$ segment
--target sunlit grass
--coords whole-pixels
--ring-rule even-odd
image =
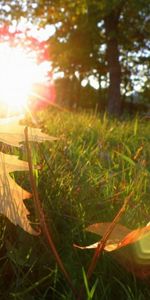
[[[83,279],[82,266],[85,271],[91,257],[91,252],[73,249],[73,243],[88,244],[98,238],[82,230],[88,225],[96,222],[111,221],[123,203],[125,197],[133,190],[134,196],[120,222],[130,228],[135,228],[146,225],[149,221],[150,209],[149,201],[150,161],[150,140],[149,136],[150,126],[148,122],[138,119],[120,121],[108,119],[106,115],[102,117],[84,113],[57,112],[55,109],[37,114],[38,122],[44,131],[54,136],[60,137],[60,140],[51,143],[47,142],[42,145],[35,145],[33,152],[33,160],[41,166],[41,170],[36,173],[39,195],[46,213],[46,218],[52,231],[55,242],[66,266],[72,275],[74,284],[78,287],[81,282],[85,283]],[[7,224],[6,230],[1,235],[2,248],[3,254],[0,262],[1,290],[2,295],[15,299],[45,300],[50,299],[73,299],[63,277],[58,270],[46,244],[42,237],[33,237],[15,228],[11,224]],[[106,300],[119,299],[149,299],[150,291],[146,283],[135,278],[120,267],[114,259],[108,255],[104,254],[96,269],[92,282],[88,284],[90,292],[94,284],[98,281],[94,295],[92,299],[97,300],[102,299]],[[34,211],[32,201],[25,203],[30,207],[30,211]],[[29,177],[22,183],[29,188]],[[7,268],[9,271],[9,283],[5,289],[8,278]],[[27,155],[24,151],[23,158]]]

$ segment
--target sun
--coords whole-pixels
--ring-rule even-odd
[[[45,81],[45,73],[43,69],[37,64],[34,53],[28,52],[23,48],[19,46],[17,47],[12,47],[6,43],[2,43],[0,46],[0,114],[6,115],[6,111],[8,116],[17,113],[23,113],[27,109],[29,96],[32,92],[32,88],[35,83]]]

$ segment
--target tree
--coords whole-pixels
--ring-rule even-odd
[[[100,1],[96,0],[86,1],[82,0],[72,3],[65,1],[57,1],[55,4],[52,0],[50,5],[46,4],[46,0],[41,3],[47,12],[47,21],[56,24],[60,22],[56,29],[55,37],[50,39],[52,56],[55,66],[64,71],[65,76],[72,76],[77,70],[81,78],[94,73],[97,76],[102,74],[106,76],[107,71],[109,75],[108,106],[108,112],[113,115],[120,115],[122,107],[121,88],[123,84],[125,66],[123,64],[124,55],[131,54],[132,60],[132,68],[127,79],[131,81],[132,71],[136,66],[141,64],[144,57],[143,50],[149,49],[149,27],[148,18],[150,10],[150,6],[149,1],[145,0],[131,1],[118,0]],[[101,53],[101,45],[106,45],[106,52]],[[48,8],[54,12],[50,14]],[[36,7],[38,12],[39,6]]]
[[[25,1],[21,4],[19,0],[14,2],[20,5],[20,14],[34,20],[41,26],[52,23],[55,27],[55,35],[49,39],[50,56],[53,64],[54,71],[63,71],[66,78],[78,77],[81,83],[83,78],[93,75],[101,82],[101,78],[105,79],[109,76],[108,103],[108,112],[112,115],[120,115],[122,108],[122,94],[126,92],[127,85],[129,89],[134,81],[133,73],[138,69],[137,66],[142,65],[147,55],[146,51],[150,51],[149,37],[150,29],[149,21],[150,9],[150,4],[148,0],[93,0],[80,0],[76,1],[64,0],[43,0]],[[129,64],[125,64],[126,57],[130,58]],[[143,71],[146,70],[147,63],[145,60]]]
[[[119,60],[119,55],[120,57],[119,50],[118,33],[119,21],[122,7],[119,5],[113,9],[107,14],[104,17],[104,24],[106,37],[107,53],[106,55],[108,67],[109,77],[110,82],[109,86],[108,101],[108,111],[110,114],[119,115],[121,114],[121,92],[120,88],[121,80],[121,68]]]

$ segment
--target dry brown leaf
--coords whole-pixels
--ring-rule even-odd
[[[20,147],[20,143],[24,141],[25,141],[25,136],[24,131],[25,125],[22,125],[18,122],[20,122],[20,117],[9,117],[11,118],[1,119],[0,120],[0,141],[4,143],[8,144],[12,146]],[[29,141],[42,142],[48,140],[46,141],[50,141],[57,140],[57,138],[53,137],[41,132],[41,129],[33,128],[29,127],[28,130],[28,135]]]
[[[29,213],[23,202],[24,198],[25,199],[31,198],[31,194],[25,190],[20,187],[12,178],[9,174],[10,172],[19,171],[28,171],[28,163],[24,161],[19,160],[16,156],[12,155],[8,155],[1,152],[0,153],[0,213],[6,216],[13,224],[18,225],[23,229],[29,233],[32,234],[37,235],[37,232],[32,228],[28,219],[27,216]]]
[[[149,227],[149,232],[145,233],[139,237],[136,237],[132,243],[131,244],[131,240],[129,240],[129,243],[124,245],[122,241],[122,243],[121,247],[119,247],[114,251],[111,252],[112,256],[127,270],[131,272],[135,275],[140,278],[146,278],[150,276],[150,229]]]
[[[132,244],[138,241],[144,237],[145,235],[149,233],[150,235],[150,225],[148,226],[146,226],[142,228],[139,228],[130,232],[127,236],[126,235],[122,241],[121,240],[118,246],[118,248],[120,248],[130,244]]]
[[[124,267],[129,271],[134,273],[137,277],[144,278],[150,275],[150,227],[149,223],[147,226],[132,231],[125,227],[117,223],[116,226],[110,235],[110,236],[103,250],[110,252],[117,261]],[[90,232],[95,233],[101,236],[105,235],[111,223],[97,223],[90,225],[85,229]],[[83,246],[73,245],[76,247],[82,249],[92,249],[97,248],[100,241],[88,246]]]
[[[116,225],[109,237],[109,239],[107,241],[106,245],[111,244],[117,244],[121,242],[124,237],[128,235],[131,231],[132,230],[130,230],[124,226],[120,224],[116,224]],[[106,235],[104,234],[108,231],[108,227],[109,229],[111,223],[95,223],[97,224],[93,224],[87,227],[85,230],[96,234],[101,236]]]

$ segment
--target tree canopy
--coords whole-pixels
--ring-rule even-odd
[[[32,23],[44,28],[48,24],[55,26],[55,34],[48,39],[50,57],[54,72],[63,72],[65,79],[77,81],[81,84],[84,78],[88,80],[92,75],[98,83],[100,91],[104,86],[108,88],[107,106],[108,112],[112,115],[120,115],[123,107],[123,99],[139,88],[145,90],[149,89],[149,64],[150,44],[149,40],[150,32],[150,24],[149,20],[150,12],[150,2],[147,0],[86,0],[71,1],[67,0],[46,0],[22,1],[0,1],[1,13],[1,23],[6,22],[11,22],[15,19],[19,21],[22,16]]]

